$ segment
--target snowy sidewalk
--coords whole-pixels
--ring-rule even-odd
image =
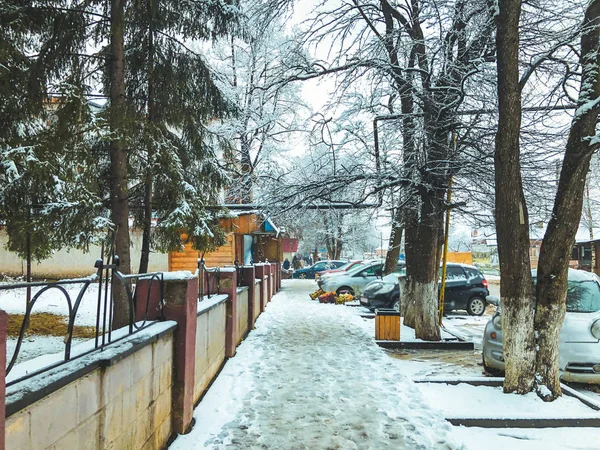
[[[256,328],[238,348],[236,356],[228,361],[223,370],[195,412],[195,426],[190,434],[178,437],[171,446],[172,450],[208,448],[223,449],[450,449],[462,447],[453,443],[452,428],[439,413],[427,407],[418,388],[402,374],[400,366],[380,349],[373,341],[373,322],[362,319],[349,307],[318,303],[309,299],[308,293],[316,289],[314,281],[286,280],[283,287],[257,321]]]

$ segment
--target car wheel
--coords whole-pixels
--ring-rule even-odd
[[[485,311],[486,306],[485,302],[482,298],[475,296],[470,299],[467,304],[467,308],[466,309],[469,315],[478,316],[482,316]]]
[[[399,311],[400,305],[400,301],[398,300],[394,303],[393,308],[395,311]]]
[[[338,288],[336,292],[337,294],[338,295],[345,294],[349,294],[354,295],[354,293],[353,289],[347,286],[345,286]]]
[[[499,377],[504,375],[503,371],[499,369],[492,368],[487,366],[485,362],[485,359],[482,354],[482,364],[485,372],[490,375],[494,377]]]
[[[298,276],[299,279],[307,279],[308,277],[306,273],[300,273]]]

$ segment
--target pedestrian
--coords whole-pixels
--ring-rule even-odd
[[[285,258],[283,265],[283,269],[285,270],[289,270],[290,266],[290,262],[288,258]]]
[[[313,256],[314,255],[310,254],[308,259],[308,263],[311,267],[314,263]]]
[[[296,256],[298,255],[294,255],[293,259],[292,260],[292,267],[296,270],[300,269],[301,267],[300,259]]]

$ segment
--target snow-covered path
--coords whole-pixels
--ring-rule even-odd
[[[451,427],[439,413],[428,408],[416,386],[403,375],[399,366],[373,342],[373,321],[360,318],[350,307],[320,304],[309,299],[308,295],[315,287],[314,281],[286,280],[282,291],[277,294],[257,321],[256,328],[238,348],[236,356],[228,361],[220,375],[194,413],[195,425],[190,434],[177,437],[171,450],[206,448],[249,449],[442,449],[462,448],[453,441]]]

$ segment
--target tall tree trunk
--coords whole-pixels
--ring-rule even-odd
[[[335,260],[339,260],[341,256],[343,243],[342,241],[343,233],[341,222],[343,220],[343,216],[339,218],[337,229],[337,234],[335,238],[335,254],[334,258]]]
[[[342,251],[342,243],[340,239],[336,239],[335,252],[334,256],[334,260],[340,260]]]
[[[152,220],[153,182],[154,151],[153,138],[147,142],[147,157],[148,159],[146,171],[144,199],[144,216],[142,242],[139,273],[147,273],[148,269],[150,254],[150,247]],[[148,67],[147,71],[148,81],[147,120],[150,134],[153,135],[153,123],[155,119],[154,88],[154,6],[153,2],[157,0],[148,0],[149,25],[148,30]]]
[[[412,290],[412,275],[415,271],[414,267],[419,261],[419,250],[417,246],[419,238],[419,229],[417,225],[417,213],[420,202],[416,196],[409,200],[405,212],[405,221],[406,225],[405,234],[406,277],[401,299],[402,313],[404,317],[404,325],[415,328],[415,296]]]
[[[409,289],[414,305],[414,328],[416,337],[428,341],[440,341],[440,330],[438,322],[438,295],[437,290],[439,266],[437,264],[439,226],[440,222],[434,214],[440,209],[433,198],[429,199],[422,199],[421,220],[418,226],[418,237],[414,250],[421,257],[413,261],[412,268],[412,274],[409,281],[410,285]]]
[[[534,380],[535,344],[533,330],[534,309],[530,268],[528,214],[522,187],[520,163],[521,90],[519,83],[518,51],[519,47],[519,21],[521,9],[521,0],[499,0],[498,5],[496,44],[497,51],[499,118],[495,154],[495,189],[496,201],[495,214],[501,279],[503,349],[506,366],[504,386],[504,392],[526,393],[532,391]]]
[[[568,275],[568,265],[577,230],[580,222],[587,176],[592,154],[598,145],[590,142],[595,133],[599,110],[595,106],[600,96],[600,81],[599,76],[600,0],[594,0],[588,7],[585,16],[581,41],[580,63],[582,68],[582,77],[578,105],[572,123],[568,139],[552,215],[547,228],[541,248],[537,274],[535,328],[537,338],[536,379],[538,395],[548,402],[561,395],[559,376],[559,347],[560,333],[565,316]]]
[[[127,158],[126,149],[120,134],[125,112],[124,51],[124,6],[125,0],[112,0],[111,7],[110,42],[111,57],[110,78],[110,127],[114,137],[110,144],[110,165],[111,219],[116,228],[115,252],[120,258],[119,270],[126,274],[130,273],[129,209],[127,181]],[[124,288],[113,277],[113,328],[120,328],[128,323],[129,302]]]
[[[397,208],[394,214],[388,248],[385,261],[383,274],[386,275],[397,271],[398,267],[398,261],[403,233],[402,212],[402,208]]]

